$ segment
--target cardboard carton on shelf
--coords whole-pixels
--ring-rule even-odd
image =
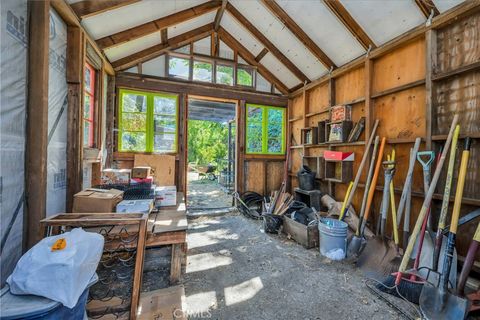
[[[143,179],[148,177],[151,176],[151,167],[147,166],[137,166],[132,169],[132,179],[139,178],[139,179]]]
[[[108,168],[110,169],[106,169],[102,170],[101,181],[102,184],[127,184],[130,182],[131,176],[131,169],[114,169]]]
[[[152,199],[143,199],[139,200],[124,200],[117,204],[116,211],[118,213],[149,213],[152,211],[153,207],[154,200]]]
[[[177,198],[177,193],[176,186],[161,186],[155,188],[155,207],[175,206],[177,201],[176,196]]]
[[[123,200],[123,191],[118,190],[114,189],[100,189],[88,188],[74,195],[73,207],[72,211],[75,213],[108,213],[115,212],[116,205]]]

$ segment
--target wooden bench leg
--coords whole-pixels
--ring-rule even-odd
[[[173,244],[172,246],[171,263],[170,284],[174,284],[178,282],[181,274],[182,255],[182,244]]]

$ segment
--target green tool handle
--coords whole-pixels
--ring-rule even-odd
[[[426,215],[441,173],[442,168],[445,161],[446,155],[449,150],[453,135],[454,128],[456,127],[458,120],[458,115],[455,115],[453,118],[452,124],[442,153],[429,188],[416,222],[414,229],[411,236],[407,247],[405,250],[399,270],[399,274],[403,273],[406,269],[412,252],[417,238],[420,232],[421,227],[424,219]],[[397,282],[399,282],[401,278],[397,277]]]

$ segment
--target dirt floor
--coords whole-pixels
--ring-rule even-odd
[[[199,218],[189,222],[188,239],[188,261],[184,279],[187,313],[190,319],[320,319],[398,319],[400,315],[368,290],[364,284],[362,274],[349,263],[334,262],[320,256],[318,248],[308,250],[283,236],[266,234],[261,231],[261,222],[248,219],[233,212],[225,216]]]
[[[204,178],[199,177],[197,173],[189,172],[188,175],[187,205],[189,210],[205,210],[223,208],[228,208],[232,206],[232,196],[228,194],[224,188],[217,182]]]

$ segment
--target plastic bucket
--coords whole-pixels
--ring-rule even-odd
[[[269,214],[264,214],[262,215],[263,219],[263,223],[264,231],[268,233],[274,233],[278,234],[281,226],[282,226],[283,222],[283,220],[281,216]]]
[[[299,172],[297,175],[299,183],[299,188],[306,191],[310,191],[315,189],[315,177],[316,173],[315,172],[311,172],[303,171],[304,172]]]
[[[326,218],[322,218],[318,224],[320,244],[319,248],[322,255],[327,257],[333,260],[340,260],[344,259],[346,255],[347,239],[347,235],[348,225],[344,222],[336,219]]]

